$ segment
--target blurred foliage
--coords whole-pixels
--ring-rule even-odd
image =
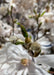
[[[35,35],[33,34],[37,34],[37,39],[36,40],[38,40],[38,33],[40,30],[40,28],[42,24],[42,22],[39,23],[39,18],[43,16],[45,13],[45,11],[41,13],[39,12],[38,14],[37,12],[34,8],[33,13],[34,11],[34,15],[29,15],[29,18],[33,19],[32,18],[36,21],[38,26],[37,27],[36,31],[34,31],[34,28],[32,28],[33,30],[32,29],[33,33],[31,34]],[[34,40],[35,41],[35,37]]]

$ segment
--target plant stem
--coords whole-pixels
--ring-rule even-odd
[[[35,40],[38,40],[38,35],[39,29],[38,18],[37,20],[37,25],[38,23],[37,30],[37,39]]]
[[[32,61],[35,63],[34,57],[32,57]]]
[[[13,31],[13,37],[14,35],[14,22],[13,15],[13,11],[12,13],[13,7],[11,10],[11,17],[12,21]]]

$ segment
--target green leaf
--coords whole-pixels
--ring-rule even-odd
[[[16,42],[15,44],[17,45],[22,44],[24,44],[24,42]]]
[[[40,12],[38,15],[38,19],[40,16]]]
[[[22,33],[24,37],[28,37],[28,34],[24,26],[19,23],[16,24],[20,25]]]
[[[38,25],[38,17],[34,18],[36,19]]]
[[[29,36],[31,40],[32,38],[31,34],[30,36]]]
[[[42,22],[40,22],[39,27],[40,28],[42,24]]]
[[[17,25],[21,25],[18,21]]]
[[[15,24],[17,21],[17,19],[15,19],[14,22]]]
[[[22,24],[21,26],[21,30],[24,37],[28,37],[28,34],[26,30]]]
[[[10,15],[10,11],[7,7],[7,11],[8,15]]]
[[[30,18],[33,18],[33,16],[31,15],[27,16]]]
[[[19,38],[15,44],[17,45],[20,44],[24,44],[25,42],[20,39]]]
[[[35,10],[35,9],[33,11],[36,15],[37,13]]]
[[[45,13],[46,11],[45,11],[39,16],[42,17]]]
[[[11,6],[11,11],[13,8],[13,6]]]

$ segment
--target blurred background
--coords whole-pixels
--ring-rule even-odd
[[[6,38],[6,41],[8,37],[9,38],[13,33],[13,31],[15,36],[21,34],[21,30],[19,26],[18,26],[15,22],[13,27],[13,23],[11,22],[15,21],[19,22],[24,25],[25,28],[29,34],[29,37],[31,35],[33,42],[35,40],[36,41],[41,45],[42,51],[44,48],[44,52],[46,52],[46,54],[49,53],[54,53],[54,0],[0,0],[0,39],[2,39],[1,42],[1,44],[4,40],[1,38]],[[41,14],[43,15],[38,17],[38,23],[36,19],[32,18],[30,19],[29,17],[30,15],[35,16],[39,15],[37,14]],[[40,22],[41,24],[41,25],[38,31],[38,26]],[[11,8],[13,5],[12,14],[10,14],[11,12]],[[38,40],[37,37],[37,30],[38,32]],[[22,37],[24,38],[23,35]]]

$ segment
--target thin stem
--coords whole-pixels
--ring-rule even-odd
[[[13,31],[13,37],[14,35],[14,22],[13,15],[13,11],[12,13],[13,7],[11,10],[11,17],[12,21]]]
[[[32,58],[33,63],[34,61],[33,56]]]
[[[38,35],[39,29],[38,18],[37,20],[37,25],[38,23],[37,30],[37,39],[35,40],[38,40]]]

